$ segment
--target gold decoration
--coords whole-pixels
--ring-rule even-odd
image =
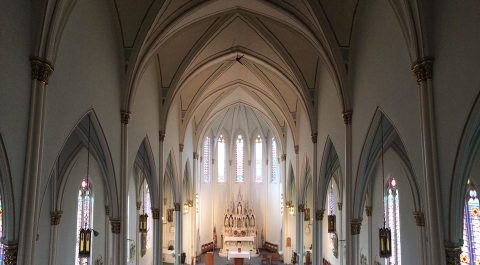
[[[181,211],[181,203],[176,202],[175,204],[174,202],[174,211]]]
[[[415,75],[418,83],[425,82],[429,79],[433,79],[433,57],[423,57],[414,62],[411,68],[411,69]]]
[[[63,212],[64,211],[59,210],[55,211],[51,211],[50,214],[51,225],[53,226],[61,224],[60,223],[61,216]]]
[[[446,264],[449,265],[459,265],[461,264],[460,261],[462,250],[461,251],[461,246],[449,246],[448,244],[445,248],[446,254]]]
[[[111,232],[114,234],[120,234],[121,227],[121,223],[119,219],[110,219],[111,227]]]
[[[139,210],[141,209],[142,203],[141,201],[137,201],[136,204],[136,209]]]
[[[298,207],[298,212],[304,212],[305,211],[305,207],[304,204],[299,204]]]
[[[48,84],[48,80],[54,69],[52,63],[45,59],[38,57],[32,57],[30,58],[32,74],[32,79]]]
[[[372,215],[372,207],[370,206],[366,206],[365,208],[366,216],[371,217]]]
[[[18,244],[16,243],[5,243],[7,244],[3,244],[4,253],[4,259],[3,261],[5,265],[15,265],[17,264]]]
[[[353,111],[349,110],[344,112],[343,111],[342,116],[344,120],[344,124],[347,124],[348,125],[352,123],[352,112]]]
[[[152,218],[155,220],[160,219],[160,209],[156,208],[153,208],[151,209],[152,213]]]
[[[121,112],[121,122],[123,125],[127,125],[130,119],[130,112],[123,110]]]
[[[317,143],[317,141],[318,133],[316,132],[314,132],[311,134],[312,140],[313,143]]]
[[[360,232],[362,220],[361,218],[357,219],[352,219],[351,222],[351,235],[356,235],[360,234]]]
[[[425,218],[423,212],[419,211],[415,211],[414,214],[414,216],[416,223],[417,226],[423,226],[421,227],[425,226]]]
[[[324,211],[323,209],[321,210],[316,210],[316,220],[318,221],[323,220],[324,215]]]

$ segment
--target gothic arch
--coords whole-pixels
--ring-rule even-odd
[[[320,202],[319,206],[324,207],[328,191],[328,185],[331,179],[333,178],[336,185],[339,199],[341,200],[342,196],[342,175],[336,174],[337,170],[340,174],[340,162],[335,148],[329,136],[328,135],[324,149],[321,164],[319,170],[319,178],[317,190],[317,196],[316,200]]]
[[[159,198],[157,189],[158,185],[157,184],[157,172],[154,158],[149,139],[146,136],[140,145],[136,155],[134,163],[134,167],[137,167],[142,172],[149,187],[151,198],[151,203],[152,207],[157,208],[160,201]],[[141,185],[138,185],[138,189],[140,189]],[[142,183],[142,181],[139,182]]]
[[[449,206],[448,213],[447,238],[451,243],[460,245],[463,240],[463,220],[464,198],[468,188],[467,181],[470,177],[472,170],[480,164],[480,147],[480,94],[478,94],[468,116],[457,151],[450,186]],[[479,179],[472,178],[472,181],[478,185]]]
[[[181,185],[178,184],[177,171],[177,164],[175,160],[175,155],[173,150],[171,150],[168,156],[165,168],[164,179],[164,187],[168,187],[168,183],[169,184],[171,185],[173,201],[174,202],[176,203],[181,201]]]
[[[363,209],[365,202],[368,184],[373,180],[370,179],[374,176],[382,148],[381,140],[382,136],[381,133],[383,125],[383,137],[384,141],[383,150],[384,154],[390,147],[397,154],[403,164],[403,166],[406,171],[411,193],[413,197],[415,211],[420,211],[422,208],[419,189],[415,173],[412,166],[404,145],[396,129],[387,116],[378,107],[373,117],[363,145],[359,160],[353,197],[353,213],[352,218],[362,218],[363,214]]]
[[[2,203],[4,213],[3,218],[2,229],[4,238],[4,242],[15,242],[17,238],[16,234],[15,219],[15,209],[13,189],[11,178],[11,174],[10,170],[8,157],[2,136],[0,135],[0,196]]]
[[[305,155],[304,170],[304,174],[303,172],[304,177],[303,180],[303,184],[300,185],[301,189],[299,193],[299,203],[305,204],[308,194],[308,189],[312,184],[312,176],[311,169],[308,157],[306,156]]]

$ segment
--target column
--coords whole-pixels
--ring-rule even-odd
[[[372,207],[370,206],[366,206],[365,209],[366,214],[367,218],[368,232],[368,254],[367,252],[368,258],[368,264],[372,264],[374,255],[372,236],[373,232],[372,227],[373,229],[372,214]]]
[[[56,264],[56,246],[58,226],[60,223],[61,216],[63,212],[61,210],[57,210],[55,211],[51,211],[50,214],[50,219],[51,223],[50,232],[49,253],[49,259],[48,264],[52,265]]]
[[[286,210],[286,203],[287,199],[286,194],[286,175],[287,177],[286,168],[286,154],[282,154],[281,156],[282,170],[281,169],[282,177],[281,175],[283,186],[282,184],[283,204],[283,223],[282,227],[283,229],[282,250],[284,258],[284,260],[287,254],[286,251],[287,251],[286,240],[288,236],[288,213]]]
[[[196,264],[197,248],[197,244],[200,242],[197,242],[197,230],[196,228],[197,224],[196,220],[197,220],[196,195],[198,191],[197,188],[197,167],[199,163],[198,158],[199,157],[197,152],[193,152],[192,176],[193,194],[194,198],[193,199],[193,205],[192,210],[193,208],[192,219],[192,232],[191,243],[192,247],[191,251],[193,259],[193,264],[190,265],[194,265]]]
[[[44,58],[30,57],[32,72],[32,76],[30,106],[28,129],[27,148],[26,153],[23,188],[22,194],[21,221],[19,232],[19,264],[34,264],[34,249],[37,229],[35,220],[37,220],[35,215],[39,206],[38,198],[39,181],[42,168],[43,144],[43,140],[45,116],[46,89],[48,84],[48,80],[53,71],[53,64]]]
[[[141,249],[141,236],[139,232],[139,220],[140,222],[139,216],[142,212],[141,210],[142,206],[143,196],[141,197],[142,201],[137,201],[136,204],[136,214],[135,221],[136,219],[135,234],[135,241],[136,246],[135,261],[136,263],[134,264],[139,264]],[[129,248],[128,243],[127,241],[127,246],[129,250]],[[141,180],[138,181],[141,183]],[[127,238],[129,236],[128,234]]]
[[[160,130],[159,133],[159,172],[158,176],[159,176],[158,186],[156,187],[158,191],[159,205],[159,215],[162,215],[163,211],[164,200],[163,195],[163,190],[164,170],[163,157],[164,155],[163,150],[165,135],[164,131]],[[155,252],[159,252],[154,260],[154,265],[163,265],[163,221],[160,216],[158,223],[158,225],[156,241],[154,236],[154,246]],[[156,246],[155,243],[156,242]]]
[[[153,227],[153,257],[152,257],[154,265],[157,265],[158,260],[162,258],[162,250],[159,246],[159,242],[163,239],[157,237],[159,237],[159,230],[161,225],[162,227],[162,222],[160,218],[160,209],[158,208],[152,208],[151,211],[152,211]]]
[[[175,201],[174,205],[175,235],[175,265],[180,265],[181,263],[181,259],[182,247],[181,242],[182,218],[181,203]]]
[[[300,173],[299,145],[295,145],[294,147],[296,163],[295,164],[295,178],[296,184],[297,202],[297,206],[298,212],[295,219],[296,221],[295,228],[296,226],[296,246],[298,257],[298,264],[303,264],[304,243],[303,240],[303,229],[304,205],[303,198],[300,197],[301,193],[301,188],[302,186],[300,180]]]
[[[120,255],[121,247],[120,249],[121,243],[120,232],[121,228],[121,224],[120,219],[110,219],[111,228],[112,236],[112,264],[120,264]]]
[[[423,212],[419,211],[414,211],[414,216],[416,223],[418,233],[418,237],[420,244],[420,251],[419,264],[422,265],[427,265],[426,246],[425,224],[425,220]],[[459,265],[459,262],[454,264]],[[458,257],[458,262],[459,260],[459,255]],[[449,264],[447,261],[447,265]]]
[[[339,264],[342,265],[344,264],[344,256],[346,244],[344,237],[343,214],[342,215],[343,204],[342,202],[338,202],[337,204],[338,208],[338,217],[339,223],[338,228],[339,226],[339,231],[338,238],[339,242],[338,246]]]
[[[343,113],[343,117],[346,131],[345,150],[345,200],[344,202],[346,207],[345,216],[345,220],[350,221],[351,219],[352,204],[353,200],[352,195],[353,190],[352,189],[353,180],[352,167],[352,111],[347,111]],[[351,265],[355,264],[356,257],[354,256],[353,243],[352,239],[353,231],[348,231],[353,227],[347,225],[346,228],[345,238],[346,246],[346,264]]]
[[[426,194],[427,226],[427,230],[429,241],[429,252],[430,264],[445,264],[445,253],[441,251],[444,247],[443,240],[443,218],[440,206],[441,198],[439,197],[440,185],[438,176],[438,172],[436,142],[436,136],[434,120],[434,103],[432,93],[433,88],[432,77],[433,58],[429,57],[418,58],[411,68],[416,77],[419,89],[421,118],[422,141],[423,161],[423,167],[424,183],[428,183],[425,187]]]
[[[105,255],[104,260],[106,264],[110,264],[110,241],[109,224],[110,211],[110,207],[107,205],[105,205],[105,226],[104,224],[105,232]]]
[[[178,164],[179,170],[178,168],[179,175],[177,179],[177,184],[176,184],[178,196],[178,202],[180,206],[179,213],[180,218],[179,221],[179,233],[178,237],[179,241],[178,243],[180,247],[176,253],[177,256],[176,259],[177,261],[177,258],[181,261],[181,255],[183,251],[183,200],[183,179],[184,175],[183,154],[184,144],[179,144],[179,166]],[[181,264],[181,262],[180,262],[177,264]],[[213,178],[212,176],[212,180],[213,182]],[[213,150],[213,148],[210,149]],[[212,167],[213,169],[213,164]]]
[[[351,240],[350,244],[351,248],[351,262],[346,264],[348,264],[356,265],[360,262],[358,262],[359,258],[359,243],[360,231],[362,220],[362,218],[351,219],[351,227],[350,232],[351,230]]]
[[[120,228],[120,248],[119,257],[120,259],[118,264],[127,264],[128,246],[127,238],[128,210],[128,178],[127,174],[128,170],[128,124],[130,117],[130,112],[121,110],[121,143],[120,166],[120,223],[124,224]]]
[[[317,224],[316,231],[315,229],[317,236],[317,246],[313,248],[316,253],[317,251],[317,261],[315,261],[315,253],[314,256],[314,260],[313,264],[322,264],[323,260],[323,248],[322,250],[323,242],[323,221],[325,209],[317,209],[315,215],[315,219]]]
[[[10,242],[3,244],[4,253],[4,259],[3,261],[5,265],[16,265],[17,263],[18,243],[13,242]]]
[[[313,175],[312,179],[313,189],[313,198],[312,213],[317,213],[322,207],[318,207],[319,198],[317,197],[319,193],[318,186],[317,158],[318,154],[317,149],[317,139],[318,135],[317,131],[312,133],[313,153]],[[322,254],[319,246],[322,246],[319,243],[321,239],[318,238],[318,235],[322,233],[321,229],[322,227],[320,222],[320,230],[319,227],[319,220],[315,217],[313,222],[312,233],[312,258],[313,264],[321,264],[320,262],[322,259]]]

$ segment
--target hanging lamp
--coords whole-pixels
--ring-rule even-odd
[[[391,247],[391,232],[390,228],[386,226],[386,215],[385,202],[383,205],[384,210],[383,215],[384,219],[383,220],[383,226],[379,230],[379,236],[380,258],[390,258],[392,254]],[[380,124],[381,128],[381,155],[382,175],[382,179],[383,201],[385,197],[385,185],[384,162],[384,152],[383,148],[384,144],[383,121],[383,116],[381,116]]]
[[[333,206],[330,206],[330,214],[328,216],[328,233],[335,233],[336,231],[336,217],[333,211]],[[331,189],[330,191],[333,197],[333,184],[331,184]]]
[[[92,230],[89,228],[89,224],[87,220],[90,218],[88,211],[86,214],[86,220],[83,220],[81,228],[79,232],[79,254],[78,252],[80,258],[86,258],[90,257],[91,247],[91,234]],[[87,156],[87,165],[86,180],[82,181],[82,192],[86,194],[89,193],[89,186],[90,188],[89,179],[89,171],[90,149],[90,129],[91,125],[90,114],[88,117],[88,133]],[[85,217],[85,213],[83,213],[84,209],[86,209],[85,204],[91,203],[88,201],[82,200],[82,214],[82,218]]]
[[[147,225],[147,220],[148,216],[145,212],[145,186],[144,184],[143,191],[143,212],[139,217],[139,232],[142,233],[147,233],[148,228]],[[145,179],[144,181],[146,181]]]

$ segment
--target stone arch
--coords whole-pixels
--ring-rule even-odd
[[[340,201],[342,197],[342,176],[335,173],[340,170],[340,162],[336,150],[330,138],[331,137],[327,137],[326,142],[324,149],[321,163],[319,171],[319,178],[317,190],[317,196],[316,200],[319,201],[321,207],[324,207],[328,191],[328,185],[332,177],[336,185]]]
[[[151,198],[151,205],[155,208],[159,207],[159,198],[157,188],[157,172],[154,158],[149,139],[146,136],[140,145],[136,155],[134,163],[134,167],[138,168],[142,172],[149,187]],[[139,190],[142,185],[138,185]],[[140,181],[141,184],[143,181]]]

